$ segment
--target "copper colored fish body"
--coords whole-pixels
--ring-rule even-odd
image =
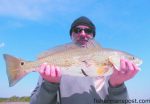
[[[142,61],[134,56],[127,53],[115,50],[103,48],[97,43],[93,40],[85,47],[81,47],[73,43],[69,43],[64,45],[53,48],[47,51],[42,53],[38,58],[37,60],[33,61],[26,61],[12,56],[7,54],[4,54],[4,57],[6,64],[7,73],[9,81],[9,86],[13,86],[14,85],[22,78],[27,74],[30,72],[37,71],[36,69],[43,63],[45,63],[45,62],[51,65],[55,65],[61,67],[62,71],[61,69],[63,75],[80,76],[98,77],[96,76],[105,77],[111,75],[113,72],[114,67],[119,70],[120,64],[120,58],[125,58],[131,61],[137,65],[141,65]]]

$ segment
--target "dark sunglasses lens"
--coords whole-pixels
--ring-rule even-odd
[[[92,29],[84,29],[85,33],[90,34],[93,32]]]
[[[79,28],[75,28],[74,27],[73,32],[78,33],[82,32],[81,31],[81,29]]]

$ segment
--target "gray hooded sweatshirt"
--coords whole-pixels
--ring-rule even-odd
[[[124,84],[121,85],[117,87],[111,87],[107,80],[106,82],[102,89],[99,91],[96,90],[93,83],[95,79],[94,78],[86,77],[76,77],[66,76],[62,76],[61,81],[60,83],[51,83],[46,81],[41,78],[40,78],[36,87],[33,91],[30,98],[30,104],[118,104],[125,104],[125,100],[126,102],[128,99],[127,89],[126,88]]]

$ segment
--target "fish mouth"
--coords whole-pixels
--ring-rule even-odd
[[[84,70],[82,68],[81,70],[82,74],[87,77],[88,76]]]

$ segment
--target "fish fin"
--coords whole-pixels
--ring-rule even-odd
[[[113,69],[111,65],[105,65],[107,66],[103,65],[98,67],[97,68],[97,74],[100,76],[109,76],[113,73]]]
[[[63,52],[71,49],[72,50],[81,49],[81,47],[73,42],[69,42],[71,43],[65,43],[67,44],[57,46],[53,48],[46,50],[48,51],[43,52],[40,54],[39,54],[37,58],[39,59],[44,58],[48,56],[49,56]],[[90,39],[87,45],[87,49],[101,49],[101,45],[93,39],[91,41]]]
[[[21,62],[25,62],[22,60],[7,54],[3,54],[6,64],[7,76],[8,76],[9,84],[10,87],[14,86],[19,80],[27,74],[27,72],[26,72],[21,68],[21,64],[24,64]]]
[[[119,71],[120,67],[120,58],[117,57],[119,56],[114,55],[109,57],[109,62],[112,63],[112,64],[115,68],[116,69]]]
[[[72,41],[71,43],[65,43],[67,44],[57,46],[53,48],[49,49],[48,50],[43,52],[40,54],[39,54],[37,58],[39,59],[44,58],[48,56],[49,56],[62,52],[66,51],[72,48],[76,48],[79,46],[75,45]]]

